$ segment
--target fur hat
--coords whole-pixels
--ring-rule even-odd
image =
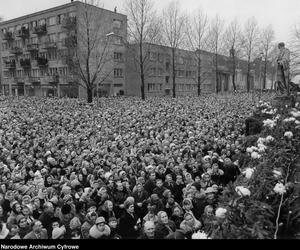
[[[96,225],[101,223],[105,223],[105,218],[103,217],[98,217],[96,220],[95,225],[96,223]]]

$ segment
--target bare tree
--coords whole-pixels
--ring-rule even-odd
[[[251,64],[254,57],[258,54],[259,48],[259,29],[258,24],[255,18],[253,17],[246,21],[243,32],[243,39],[242,44],[244,56],[246,57],[247,63],[247,91],[250,92],[251,80],[251,74],[250,76],[251,70]]]
[[[126,10],[128,17],[128,29],[129,41],[134,44],[138,44],[138,53],[134,50],[135,46],[131,47],[129,45],[128,49],[130,54],[134,60],[135,69],[140,76],[141,82],[141,96],[144,101],[145,97],[145,78],[148,73],[149,52],[150,48],[149,44],[153,43],[158,41],[160,37],[160,28],[159,19],[156,14],[154,8],[154,4],[153,0],[127,0],[126,3]],[[133,49],[133,51],[130,50]]]
[[[93,93],[96,87],[98,93],[98,87],[109,77],[110,77],[114,69],[113,64],[112,48],[110,39],[107,35],[111,29],[102,23],[106,22],[105,10],[101,8],[96,8],[100,6],[98,1],[88,0],[83,3],[83,8],[80,8],[80,12],[76,18],[77,28],[75,32],[73,31],[68,32],[68,61],[70,72],[75,78],[79,79],[79,83],[87,92],[87,100],[90,104],[93,100]]]
[[[216,86],[215,89],[217,94],[219,91],[220,84],[218,74],[219,60],[219,56],[224,46],[224,22],[219,15],[216,15],[214,19],[211,21],[209,31],[207,42],[209,46],[209,50],[214,54],[213,58],[213,62],[215,71],[216,82]]]
[[[295,25],[293,31],[292,38],[290,42],[291,60],[291,66],[290,64],[291,70],[291,76],[295,76],[300,74],[300,23],[299,25]]]
[[[209,25],[209,23],[207,15],[199,8],[191,16],[188,20],[186,28],[186,31],[188,47],[194,52],[193,54],[195,58],[197,61],[197,78],[198,96],[200,96],[201,92],[201,85],[204,80],[205,82],[205,79],[202,64],[202,50],[206,48],[204,40],[206,37],[208,31]]]
[[[242,36],[241,32],[241,28],[237,20],[238,19],[234,19],[229,25],[225,32],[224,38],[225,46],[226,50],[229,51],[230,56],[232,64],[231,66],[232,76],[232,82],[234,90],[235,92],[236,90],[236,70],[238,66],[238,59],[241,53],[241,40]]]
[[[164,43],[168,46],[171,47],[172,69],[173,91],[173,98],[177,97],[176,96],[176,52],[179,47],[183,44],[185,32],[184,33],[186,19],[185,15],[181,12],[179,2],[177,1],[172,1],[163,12],[162,27]]]
[[[261,45],[263,56],[264,61],[263,70],[263,89],[267,88],[266,87],[267,74],[268,70],[268,65],[270,61],[271,57],[270,58],[271,54],[270,54],[274,46],[273,41],[274,43],[275,33],[272,26],[270,25],[269,25],[262,30],[261,35]]]

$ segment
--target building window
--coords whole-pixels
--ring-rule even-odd
[[[48,36],[49,42],[56,42],[57,41],[57,37],[56,34],[49,34]]]
[[[38,21],[38,25],[40,25],[41,26],[46,24],[46,19],[42,19]]]
[[[37,27],[37,21],[32,21],[31,24],[32,29],[33,28]]]
[[[163,54],[159,53],[158,54],[158,60],[159,62],[163,62]]]
[[[114,60],[117,61],[122,61],[123,59],[123,53],[114,52]]]
[[[148,83],[148,92],[154,92],[155,90],[155,83]]]
[[[39,69],[32,69],[32,77],[39,77]]]
[[[161,68],[159,68],[157,69],[158,73],[157,71],[158,76],[163,76],[163,69]]]
[[[62,15],[58,15],[58,24],[62,24],[63,21],[65,17],[65,14],[60,14]]]
[[[113,21],[113,28],[115,28],[120,29],[122,25],[122,21],[115,19]]]
[[[56,17],[50,17],[48,21],[49,22],[49,26],[56,25]]]
[[[113,39],[113,43],[116,45],[122,45],[122,40],[123,42],[122,37],[115,36]]]
[[[114,87],[119,87],[119,88],[123,87],[123,84],[114,84]]]
[[[149,54],[149,59],[152,61],[156,61],[157,59],[157,53],[153,52],[149,52],[148,56]]]
[[[48,52],[48,59],[51,60],[57,60],[57,53],[56,49],[49,49]]]
[[[67,67],[60,67],[59,70],[59,75],[62,76],[66,76],[67,74]]]
[[[38,38],[36,37],[34,37],[30,39],[31,44],[38,44]]]
[[[156,68],[150,68],[150,72],[149,75],[152,76],[156,76]]]
[[[58,39],[59,41],[63,41],[67,36],[67,34],[63,32],[60,32],[58,35]]]
[[[123,69],[117,68],[115,68],[114,71],[114,77],[117,78],[123,78],[124,77],[123,74]]]
[[[49,68],[49,75],[52,76],[57,76],[58,75],[58,71],[57,68]]]
[[[7,50],[8,48],[8,43],[7,42],[3,42],[2,45],[2,50]]]

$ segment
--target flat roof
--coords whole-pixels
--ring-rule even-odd
[[[26,15],[22,16],[12,19],[1,22],[0,21],[0,26],[4,26],[20,21],[24,19],[29,18],[40,15],[66,8],[79,5],[83,5],[86,4],[80,1],[75,1],[69,3],[54,7],[44,10],[36,12]],[[127,17],[126,15],[102,8],[92,5],[90,6],[92,6],[109,12]],[[90,5],[89,3],[88,5]]]

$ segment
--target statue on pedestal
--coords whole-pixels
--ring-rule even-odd
[[[282,93],[280,94],[285,94],[289,95],[290,93],[290,84],[289,86],[290,78],[290,51],[286,48],[284,43],[279,43],[278,45],[279,53],[277,57],[277,89]]]

